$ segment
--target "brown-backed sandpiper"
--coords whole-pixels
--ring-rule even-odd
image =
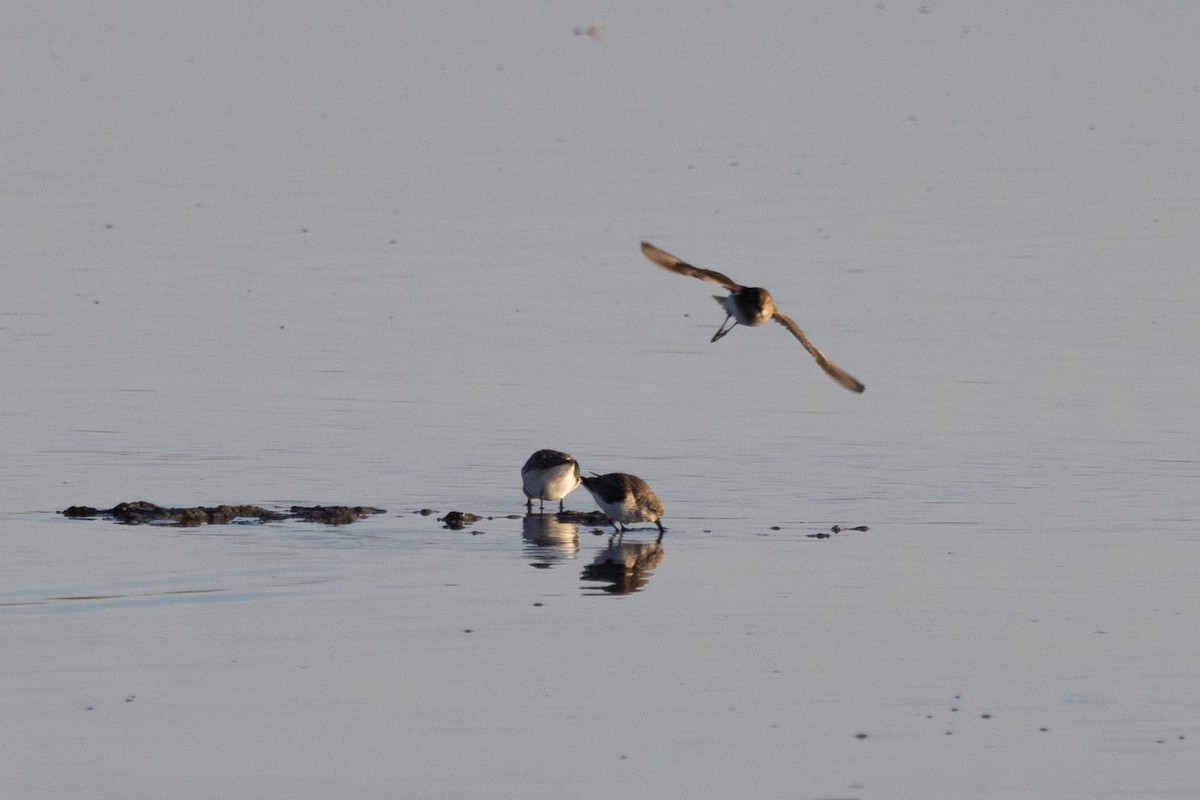
[[[585,476],[580,479],[599,507],[609,518],[617,532],[623,533],[627,523],[652,522],[658,527],[661,536],[665,529],[660,520],[664,512],[664,507],[661,501],[645,481],[633,475],[622,473],[610,473],[605,475]]]
[[[742,286],[720,272],[696,267],[643,240],[641,244],[642,253],[653,263],[675,273],[700,279],[722,286],[730,291],[730,295],[713,297],[727,312],[726,319],[710,341],[715,342],[726,334],[736,325],[759,326],[772,319],[788,329],[830,377],[843,387],[854,392],[863,392],[864,385],[829,359],[815,347],[802,330],[792,319],[778,311],[769,292],[763,288]]]

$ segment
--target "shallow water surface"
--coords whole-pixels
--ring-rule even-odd
[[[25,798],[611,796],[815,798],[1191,797],[1200,781],[1200,641],[1193,632],[1200,521],[1195,231],[1200,113],[1192,5],[888,4],[762,8],[609,8],[598,39],[571,35],[599,12],[244,8],[241,4],[72,11],[28,7],[3,31],[9,175],[0,191],[5,458],[0,465],[0,686],[0,795]],[[614,541],[609,530],[524,512],[519,465],[540,447],[569,450],[587,471],[637,473],[664,499],[666,536],[649,525]],[[641,240],[770,292],[824,352],[868,385],[861,397],[835,386],[781,327],[741,328],[710,345],[722,317],[707,285],[659,270],[637,251]],[[167,505],[377,505],[388,513],[339,528],[292,521],[181,528],[63,519],[62,508],[143,499]],[[457,532],[437,520],[454,509],[483,517]],[[581,489],[567,508],[593,510]]]

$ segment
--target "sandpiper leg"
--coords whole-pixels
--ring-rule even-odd
[[[727,328],[725,327],[729,320],[733,318],[732,315],[727,315],[726,319],[718,330],[713,336],[709,343],[715,342],[732,330],[733,324]],[[738,324],[735,320],[734,325]]]

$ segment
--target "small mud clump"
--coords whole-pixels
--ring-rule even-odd
[[[88,506],[71,506],[61,513],[68,518],[108,518],[122,524],[136,525],[145,524],[161,524],[189,527],[229,524],[235,520],[256,520],[260,523],[289,520],[297,520],[332,525],[346,525],[370,515],[385,513],[382,509],[360,506],[292,506],[289,512],[273,510],[254,505],[237,505],[225,504],[213,507],[189,507],[183,508],[165,507],[145,501],[122,502],[109,509],[98,509]]]
[[[461,530],[473,524],[481,519],[479,516],[469,512],[451,511],[438,520],[447,528],[453,530]]]

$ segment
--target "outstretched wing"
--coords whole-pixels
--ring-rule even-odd
[[[697,278],[720,285],[731,291],[739,291],[743,287],[722,273],[693,266],[645,241],[641,241],[641,248],[644,255],[651,261],[659,266],[678,274]]]
[[[797,324],[790,318],[776,310],[773,318],[791,332],[810,354],[824,371],[840,385],[851,391],[860,393],[864,391],[865,386],[830,360],[819,350],[812,343]]]

